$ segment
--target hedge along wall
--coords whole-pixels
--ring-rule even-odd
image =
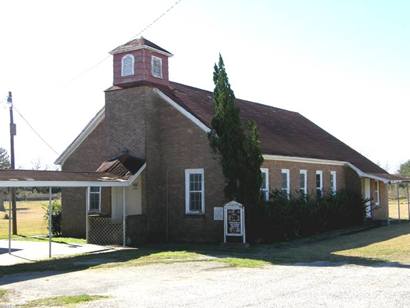
[[[273,192],[269,201],[266,202],[248,212],[250,217],[248,221],[251,240],[259,242],[270,242],[289,239],[311,235],[326,231],[357,225],[363,224],[365,216],[365,202],[359,193],[344,190],[340,190],[334,194],[328,194],[321,198],[312,197],[308,195],[303,196],[299,195],[292,195],[288,196],[278,191]]]

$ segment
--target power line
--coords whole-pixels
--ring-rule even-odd
[[[14,109],[17,113],[30,128],[40,139],[45,145],[57,155],[59,155],[59,153],[43,138],[40,134],[29,122],[20,112],[14,105]]]
[[[157,22],[168,13],[183,0],[177,0],[165,11],[161,14],[149,24],[142,29],[141,31],[136,34],[133,38],[137,38],[148,29]]]
[[[142,30],[132,37],[130,40],[137,38],[150,28],[179,4],[182,0],[177,0],[167,9],[156,18],[149,24],[145,26]],[[84,70],[75,76],[67,82],[67,85],[71,83],[89,72],[93,70],[110,58],[111,55],[107,55],[99,61],[93,65]]]

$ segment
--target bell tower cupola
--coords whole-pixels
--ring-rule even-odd
[[[142,37],[141,38],[133,40],[116,48],[109,53],[113,55],[113,84],[119,86],[140,81],[145,81],[167,85],[169,84],[168,69],[168,58],[172,56],[171,53],[150,41]]]

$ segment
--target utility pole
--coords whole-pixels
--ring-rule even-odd
[[[12,93],[10,90],[8,94],[7,103],[9,104],[10,126],[10,154],[11,166],[11,170],[15,170],[15,163],[14,142],[14,137],[16,134],[16,126],[14,122],[13,113],[13,108]],[[11,191],[12,216],[13,218],[12,231],[13,235],[17,235],[17,220],[16,199],[16,188],[12,188]]]

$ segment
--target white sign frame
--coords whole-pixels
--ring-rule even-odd
[[[227,236],[232,236],[241,237],[243,238],[243,242],[245,245],[246,241],[245,218],[245,213],[243,205],[235,201],[231,201],[224,205],[224,243],[226,243]],[[228,210],[239,210],[240,214],[240,233],[228,233]]]

